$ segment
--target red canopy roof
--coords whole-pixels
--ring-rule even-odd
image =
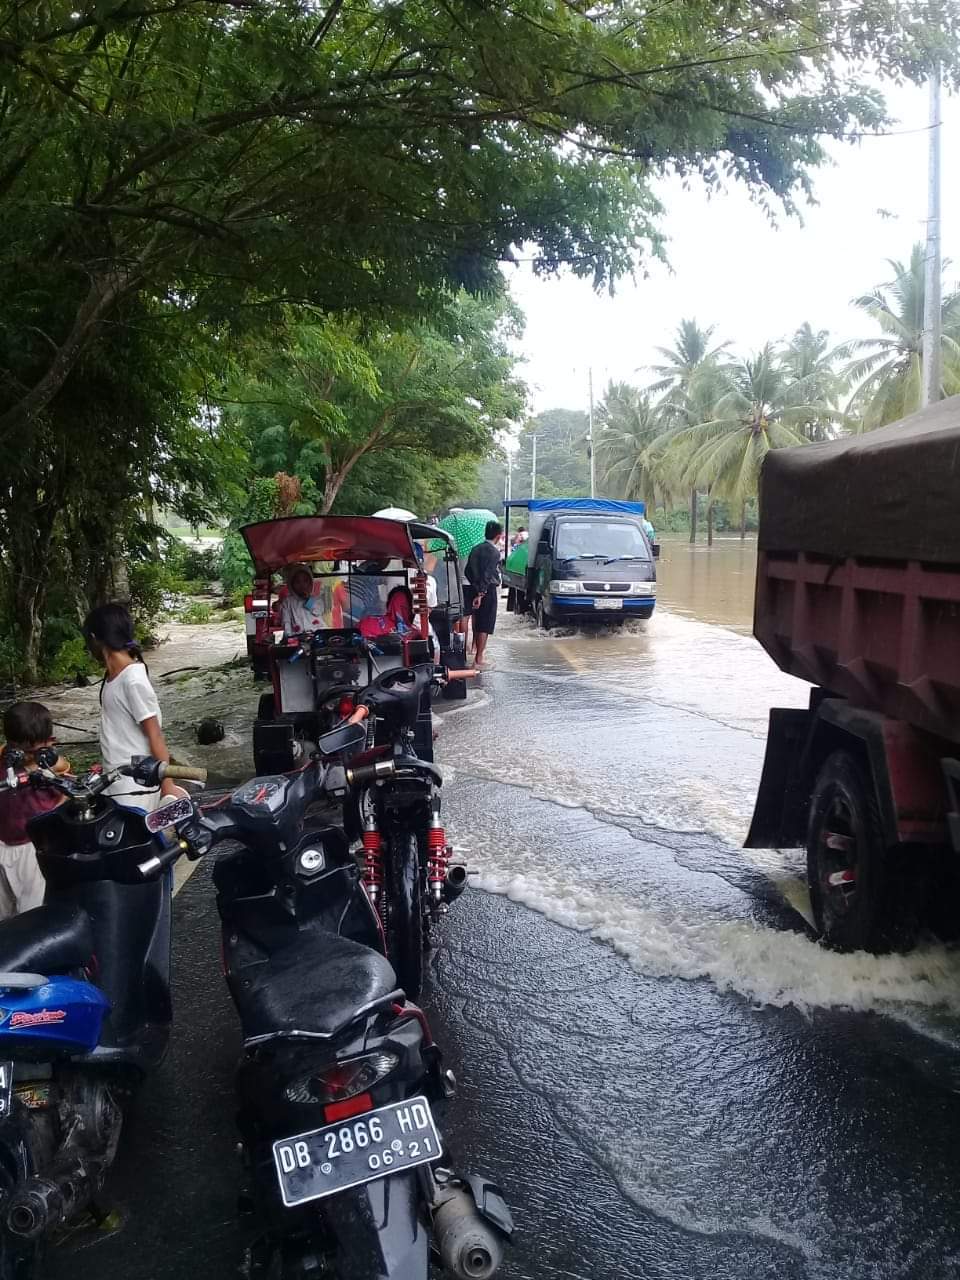
[[[376,517],[296,516],[245,525],[240,531],[246,543],[257,572],[269,572],[299,561],[350,559],[356,561],[398,559],[416,565],[416,556],[407,523]]]

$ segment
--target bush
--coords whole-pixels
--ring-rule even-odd
[[[178,538],[171,538],[168,542],[164,562],[171,574],[181,580],[202,583],[204,587],[219,576],[221,556],[220,547],[199,547],[190,545]]]
[[[181,611],[179,619],[182,623],[193,625],[203,625],[212,621],[212,610],[209,605],[199,602],[193,602]]]
[[[254,576],[253,566],[242,537],[232,530],[225,536],[222,547],[219,575],[225,592],[232,593],[241,590],[245,592],[251,589]]]
[[[78,672],[87,675],[97,674],[100,669],[89,653],[82,636],[78,635],[61,644],[52,660],[45,669],[45,677],[55,684],[74,677]]]

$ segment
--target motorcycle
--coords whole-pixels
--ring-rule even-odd
[[[198,859],[225,840],[238,842],[238,848],[219,857],[213,873],[221,922],[225,977],[242,1027],[243,1049],[237,1077],[240,1148],[250,1187],[241,1199],[260,1220],[260,1231],[246,1258],[247,1280],[298,1280],[335,1275],[340,1280],[427,1280],[432,1250],[455,1280],[487,1280],[495,1271],[514,1227],[500,1190],[484,1178],[456,1175],[442,1166],[443,1142],[432,1108],[455,1090],[421,1009],[408,999],[383,951],[382,927],[343,828],[310,817],[344,796],[345,769],[316,755],[296,773],[255,778],[235,791],[222,806],[200,810],[187,798],[150,814],[149,825],[171,827],[169,846],[140,864],[143,876],[152,880],[184,854]],[[341,748],[355,725],[335,731]]]
[[[416,749],[424,701],[432,687],[442,687],[450,680],[472,675],[474,671],[448,671],[429,662],[384,671],[356,696],[356,709],[342,724],[319,739],[318,748],[324,757],[339,757],[345,765],[346,792],[343,802],[343,819],[348,835],[362,839],[364,884],[382,925],[386,952],[408,997],[417,1000],[422,989],[424,954],[431,942],[431,926],[439,921],[467,885],[467,867],[455,860],[441,820],[442,771]]]
[[[203,781],[206,771],[165,765],[152,759],[108,773],[93,771],[77,778],[53,774],[56,750],[38,752],[38,770],[27,774],[11,752],[3,790],[25,785],[53,787],[65,797],[62,805],[33,820],[29,828],[46,885],[45,904],[0,923],[0,1280],[25,1280],[34,1275],[44,1246],[52,1234],[88,1215],[94,1222],[104,1218],[96,1200],[118,1145],[124,1105],[145,1075],[161,1062],[167,1047],[171,1024],[170,961],[171,884],[165,877],[144,881],[137,864],[152,854],[156,843],[139,812],[119,807],[104,792],[122,773],[153,789],[165,777]]]

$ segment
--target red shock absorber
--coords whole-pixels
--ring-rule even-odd
[[[449,860],[452,851],[447,842],[445,831],[440,820],[439,809],[435,808],[432,814],[427,836],[428,881],[432,902],[438,905],[442,902]]]
[[[380,910],[380,901],[384,880],[382,853],[382,838],[375,825],[375,819],[371,816],[365,820],[362,835],[364,854],[363,881],[368,895],[374,907]]]

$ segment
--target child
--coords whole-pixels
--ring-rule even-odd
[[[162,731],[162,717],[156,694],[150,682],[141,649],[135,639],[133,621],[126,607],[118,603],[109,603],[93,609],[86,618],[83,630],[91,654],[104,665],[106,672],[100,693],[101,709],[100,742],[103,768],[109,770],[130,764],[133,759],[149,755],[168,763],[170,756]],[[182,794],[175,784],[165,780],[159,789],[146,790],[130,777],[120,777],[107,791],[121,806],[151,811],[158,807],[165,796]]]
[[[58,791],[22,783],[17,788],[0,792],[0,920],[42,905],[46,884],[39,870],[35,849],[26,829],[29,820],[58,806],[64,798]],[[49,710],[38,702],[19,702],[10,706],[3,715],[3,731],[6,743],[0,755],[0,770],[5,776],[9,762],[8,753],[18,751],[25,756],[23,767],[28,773],[37,770],[36,751],[53,743],[53,723]],[[69,771],[69,763],[60,756],[53,768],[59,773]]]

